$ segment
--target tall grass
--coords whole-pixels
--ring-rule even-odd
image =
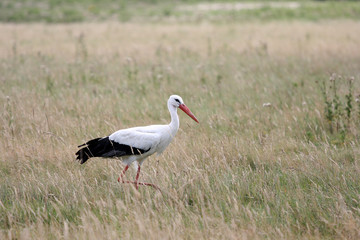
[[[334,72],[347,78],[353,76],[353,97],[359,94],[359,70],[360,50],[356,41],[360,28],[358,22],[341,22],[256,24],[226,25],[145,25],[112,23],[69,25],[0,25],[0,82],[0,153],[0,239],[37,239],[59,238],[68,239],[171,238],[178,239],[301,238],[308,239],[337,238],[354,239],[359,237],[359,191],[359,126],[353,124],[351,133],[340,144],[337,136],[330,132],[326,118],[323,96],[316,83],[328,78]],[[123,167],[118,160],[93,159],[83,166],[74,161],[75,147],[90,138],[104,136],[122,128],[155,123],[167,123],[170,117],[165,103],[170,94],[179,94],[199,119],[201,124],[196,124],[180,112],[181,127],[175,139],[163,155],[150,157],[143,165],[141,179],[158,185],[164,193],[143,186],[137,192],[133,186],[119,184],[116,180]],[[136,171],[132,170],[127,173],[128,178],[133,179]],[[347,95],[346,89],[338,94]]]

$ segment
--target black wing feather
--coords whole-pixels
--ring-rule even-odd
[[[150,149],[145,150],[118,143],[109,139],[109,137],[105,137],[103,138],[96,138],[89,141],[79,146],[81,149],[76,152],[77,157],[76,159],[80,161],[81,164],[85,163],[89,158],[94,157],[102,157],[107,158],[120,157],[130,155],[139,155],[144,153],[150,150]]]

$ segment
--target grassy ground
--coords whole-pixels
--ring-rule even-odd
[[[0,24],[0,49],[0,239],[46,239],[50,238],[77,239],[136,239],[182,238],[187,239],[291,238],[316,239],[330,238],[355,239],[360,237],[359,123],[360,109],[354,99],[359,93],[360,23],[355,21],[322,21],[318,23],[294,21],[290,23],[281,22],[230,24],[182,24],[90,23],[63,25],[23,24]],[[181,126],[175,140],[163,155],[150,157],[144,164],[141,179],[159,185],[164,194],[144,186],[138,192],[131,186],[118,184],[116,180],[123,167],[118,161],[95,159],[82,166],[73,160],[76,146],[93,137],[104,136],[120,128],[157,123],[166,123],[170,120],[165,101],[172,94],[180,94],[201,123],[194,122],[184,114],[180,113]],[[346,99],[348,78],[355,76],[351,118],[347,120],[343,115],[333,122],[332,133],[324,111],[325,103],[317,82],[327,81],[333,72],[343,77],[337,80],[337,94],[343,103]],[[132,179],[135,173],[132,169],[127,176]],[[263,107],[263,103],[271,103],[270,107]],[[337,123],[343,118],[339,129]]]
[[[214,22],[249,21],[288,20],[301,19],[315,21],[322,19],[360,19],[360,4],[356,1],[307,1],[309,0],[296,1],[299,5],[295,8],[276,8],[270,7],[269,1],[201,1],[195,0],[175,1],[153,0],[134,0],[130,1],[122,0],[104,0],[100,1],[94,0],[2,0],[0,3],[0,21],[5,22],[46,22],[48,23],[117,20],[124,22],[163,22],[161,21],[200,22],[207,21]],[[204,2],[213,3],[231,3],[238,2],[248,4],[253,4],[265,3],[261,8],[227,11],[218,10],[206,11],[197,11],[197,5]],[[270,1],[278,3],[289,1]]]

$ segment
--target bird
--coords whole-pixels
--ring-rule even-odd
[[[76,153],[76,160],[83,164],[93,157],[110,158],[116,158],[121,160],[126,165],[118,179],[118,182],[134,184],[136,189],[141,185],[150,186],[159,189],[156,185],[150,183],[138,182],[142,164],[146,158],[155,153],[160,154],[164,151],[174,138],[179,128],[179,118],[177,112],[178,107],[196,122],[199,123],[199,121],[186,105],[181,97],[177,95],[171,95],[167,101],[167,105],[171,118],[171,123],[164,125],[153,125],[129,128],[119,130],[105,137],[92,139],[83,144],[78,146],[79,149]],[[135,181],[124,181],[123,179],[127,170],[133,162],[137,168],[137,172]]]

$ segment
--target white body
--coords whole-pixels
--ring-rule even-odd
[[[177,112],[178,105],[174,104],[172,97],[176,95],[174,95],[169,98],[168,103],[168,108],[171,116],[171,120],[170,124],[166,125],[153,125],[141,127],[137,127],[120,130],[115,132],[109,136],[110,140],[126,145],[148,151],[142,154],[138,155],[133,155],[121,157],[122,162],[127,165],[129,165],[135,161],[141,165],[144,160],[149,156],[155,153],[161,154],[171,142],[175,136],[179,128],[179,120]],[[178,96],[176,96],[181,102],[183,103],[182,99]]]

